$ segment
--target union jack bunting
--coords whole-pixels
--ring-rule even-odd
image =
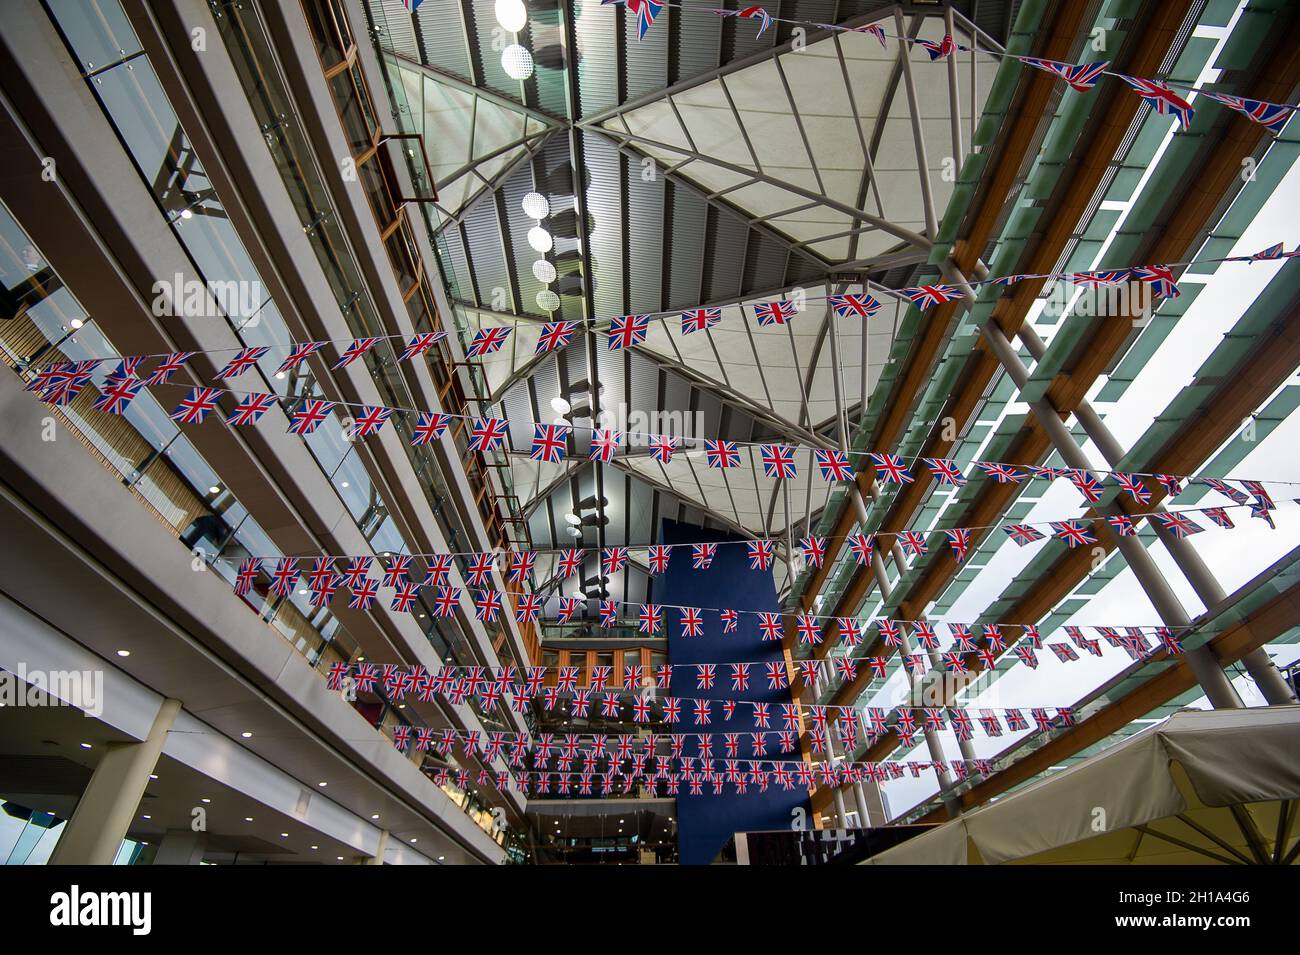
[[[276,567],[272,575],[272,593],[278,596],[290,596],[300,576],[300,572],[296,560],[291,558],[283,558],[277,561]]]
[[[759,611],[759,627],[762,641],[780,641],[782,637],[782,622],[780,613]],[[769,667],[775,665],[769,663]]]
[[[1122,472],[1112,472],[1112,478],[1125,492],[1129,494],[1136,503],[1145,505],[1151,502],[1151,493],[1137,476]]]
[[[771,540],[752,540],[747,542],[747,554],[750,564],[750,569],[762,571],[770,569],[774,556],[774,546]]]
[[[497,555],[493,552],[480,552],[472,555],[467,565],[466,576],[466,582],[472,587],[481,588],[486,586],[495,567]]]
[[[1011,465],[999,463],[975,462],[977,467],[997,483],[1021,483],[1027,479],[1027,475],[1017,468]]]
[[[799,545],[805,561],[809,566],[820,567],[824,561],[826,549],[826,541],[824,537],[810,536],[801,539]]]
[[[235,377],[256,366],[257,362],[270,350],[265,346],[243,348],[231,359],[223,367],[218,373],[216,377],[222,380]]]
[[[401,583],[395,588],[393,597],[390,606],[393,611],[404,613],[410,613],[418,596],[419,586],[408,582]],[[490,617],[479,616],[484,620],[495,620],[495,613]],[[497,597],[499,610],[499,594]]]
[[[1214,490],[1223,494],[1235,503],[1240,504],[1246,503],[1248,499],[1247,495],[1239,489],[1233,487],[1222,479],[1204,478],[1201,481]]]
[[[821,629],[815,616],[804,614],[800,614],[797,619],[796,630],[800,644],[809,645],[816,645],[821,643],[823,639]],[[801,661],[801,663],[815,663],[818,661]]]
[[[862,567],[870,566],[872,560],[873,542],[872,538],[860,533],[846,537],[846,543],[855,560],[857,566]]]
[[[1152,284],[1153,297],[1158,298],[1177,298],[1181,294],[1175,281],[1170,267],[1163,265],[1135,266],[1131,271],[1134,279]]]
[[[502,608],[500,592],[493,590],[479,590],[475,602],[475,613],[478,620],[488,622],[495,622]]]
[[[957,46],[950,34],[945,34],[941,41],[934,41],[918,38],[912,42],[926,50],[931,60],[935,61],[949,57],[957,50]]]
[[[272,394],[261,393],[247,395],[226,419],[229,424],[236,426],[244,426],[254,424],[272,407],[276,404],[276,396]]]
[[[409,580],[412,558],[405,555],[395,555],[391,559],[383,574],[383,587],[396,587]]]
[[[606,463],[610,462],[622,441],[623,432],[616,430],[596,428],[593,433],[589,455],[589,459]]]
[[[1072,283],[1084,286],[1102,286],[1117,285],[1127,281],[1131,276],[1131,269],[1119,269],[1117,270],[1093,270],[1070,273],[1068,277]]]
[[[834,620],[844,646],[852,648],[861,644],[863,637],[862,625],[854,618],[848,617],[839,617]]]
[[[1195,113],[1190,104],[1167,85],[1160,82],[1122,74],[1115,74],[1128,85],[1159,114],[1175,116],[1180,127],[1187,130]]]
[[[1236,527],[1230,516],[1224,508],[1220,507],[1212,507],[1204,509],[1203,513],[1218,526],[1228,529]]]
[[[378,593],[379,581],[369,577],[364,577],[349,586],[350,594],[348,605],[350,609],[369,610]]]
[[[718,439],[706,439],[704,444],[707,467],[715,469],[724,469],[738,466],[740,462],[740,455],[735,442]]]
[[[791,479],[796,476],[795,453],[794,448],[789,446],[773,444],[765,444],[760,447],[761,462],[766,476],[770,478]]]
[[[505,326],[495,326],[488,328],[480,328],[475,334],[466,350],[467,357],[474,358],[494,353],[502,348],[512,332],[512,328]]]
[[[649,315],[625,315],[612,320],[607,337],[607,346],[609,351],[625,349],[643,343],[648,335]]]
[[[257,558],[245,558],[239,565],[234,591],[238,596],[245,596],[253,592],[257,578],[262,568],[262,561]]]
[[[1234,96],[1228,94],[1204,91],[1200,91],[1200,95],[1213,99],[1243,114],[1253,121],[1267,128],[1274,133],[1280,132],[1293,110],[1292,106],[1272,103],[1265,101]]]
[[[294,370],[302,362],[322,349],[326,343],[322,341],[294,343],[287,356],[277,368],[275,375],[286,374]]]
[[[671,462],[674,453],[678,446],[678,442],[676,438],[666,435],[653,435],[648,445],[652,457],[659,463],[664,464]]]
[[[658,0],[601,0],[602,5],[607,5],[613,3],[623,3],[628,13],[635,17],[638,31],[638,42],[643,39],[662,9],[663,3]]]
[[[709,569],[717,552],[717,543],[698,543],[692,545],[692,568],[700,570]]]
[[[914,479],[902,458],[896,454],[868,452],[868,456],[872,462],[881,483],[904,485],[913,483]]]
[[[437,592],[433,604],[433,613],[435,617],[446,619],[454,617],[456,609],[459,607],[461,594],[459,588],[450,588],[444,587]]]
[[[719,16],[726,17],[736,17],[744,19],[753,19],[759,21],[759,26],[756,37],[760,37],[771,24],[773,19],[762,7],[754,5],[737,10],[716,9],[712,11]]]
[[[671,551],[671,545],[649,545],[647,559],[648,568],[652,576],[656,576],[667,571],[670,559]]]
[[[853,32],[864,32],[876,37],[882,47],[887,47],[886,35],[882,26],[877,23],[873,23],[853,28]]]
[[[577,321],[546,322],[541,329],[535,349],[535,354],[550,352],[562,347],[569,345],[579,325]]]
[[[703,619],[699,608],[683,607],[679,609],[679,614],[682,636],[686,638],[702,637]]]
[[[1044,539],[1045,535],[1030,524],[1013,524],[1004,526],[1004,530],[1015,543],[1021,546]]]
[[[536,553],[532,551],[510,552],[508,579],[512,582],[523,582],[531,575],[535,567]]]
[[[943,531],[954,552],[956,562],[959,564],[965,561],[971,542],[971,530],[964,528],[957,528]]]
[[[922,460],[932,473],[938,484],[959,487],[964,486],[967,482],[956,463],[950,459],[940,458],[922,458]]]
[[[759,326],[764,327],[772,325],[784,325],[796,316],[798,310],[794,301],[781,300],[754,305],[755,316]]]
[[[1089,544],[1096,543],[1097,539],[1091,528],[1091,522],[1086,520],[1070,520],[1049,522],[1054,532],[1054,536],[1066,542],[1070,549]]]
[[[584,552],[578,548],[570,548],[562,551],[557,566],[557,571],[562,579],[567,579],[579,571],[584,559]]]
[[[562,622],[571,622],[578,611],[582,602],[580,598],[574,597],[563,597],[558,599],[558,619]]]
[[[962,291],[958,286],[939,284],[903,288],[898,291],[919,308],[928,309],[962,297]]]
[[[824,480],[831,481],[848,481],[853,479],[853,470],[846,453],[842,451],[833,449],[815,449],[814,454],[816,463]]]
[[[381,339],[377,337],[367,337],[352,341],[331,366],[332,370],[346,367],[362,357],[376,345]]]
[[[503,419],[491,418],[478,418],[473,421],[468,445],[469,451],[486,452],[500,448],[508,432],[507,422]]]
[[[448,427],[450,419],[446,414],[426,411],[420,413],[416,423],[412,427],[411,442],[413,446],[424,446],[442,438]]]
[[[1164,512],[1151,515],[1159,524],[1178,538],[1185,538],[1193,534],[1200,532],[1204,529],[1185,514],[1173,512]]]
[[[922,532],[914,531],[902,531],[897,536],[898,542],[909,556],[915,557],[924,556],[928,551],[928,545]]]
[[[723,634],[737,632],[739,618],[738,613],[735,609],[725,608],[720,611],[720,620],[723,626]]]
[[[191,391],[169,415],[171,419],[183,424],[193,424],[200,423],[212,413],[217,410],[217,400],[224,393],[221,389],[210,387],[195,387]]]
[[[109,383],[128,378],[139,378],[142,367],[146,360],[147,356],[128,356],[121,359],[115,369],[104,379]],[[98,367],[98,360],[94,365]]]
[[[389,419],[393,413],[393,409],[380,406],[361,406],[345,432],[350,438],[363,437],[376,433]]]
[[[918,620],[912,622],[913,637],[927,650],[937,650],[939,646],[939,638],[933,625],[926,621]]]
[[[447,585],[453,564],[452,556],[447,554],[439,554],[426,559],[426,575],[421,586],[433,588]]]
[[[119,415],[124,414],[131,401],[138,396],[145,383],[141,380],[133,377],[127,377],[111,382],[106,382],[105,387],[101,394],[93,403],[94,410]]]
[[[1136,530],[1132,518],[1124,514],[1119,514],[1106,517],[1106,521],[1112,528],[1118,536],[1135,536]]]
[[[1184,649],[1179,638],[1168,627],[1158,627],[1156,630],[1156,635],[1160,640],[1162,648],[1168,652],[1174,654],[1181,654]]]
[[[1165,491],[1169,497],[1174,497],[1181,493],[1184,487],[1182,479],[1178,476],[1165,474],[1152,475]]]
[[[419,333],[413,336],[398,355],[397,361],[407,361],[426,352],[446,337],[446,333],[441,331],[432,333]]]
[[[1100,481],[1090,471],[1082,469],[1071,469],[1068,476],[1070,480],[1080,492],[1088,503],[1097,503],[1102,499],[1103,487]]]
[[[329,416],[331,409],[335,406],[335,402],[319,399],[309,399],[304,400],[291,417],[288,432],[293,434],[304,435],[313,433]]]
[[[195,353],[191,352],[176,352],[163,357],[160,363],[145,380],[149,386],[169,383],[174,374],[182,368]]]
[[[889,647],[897,648],[901,646],[902,636],[902,625],[896,621],[887,618],[883,618],[875,621],[880,638]]]
[[[722,319],[722,307],[707,307],[682,311],[681,316],[681,331],[683,335],[706,330],[720,324]]]
[[[601,627],[607,629],[616,626],[618,622],[619,606],[618,602],[612,599],[602,599],[599,603],[598,609]]]
[[[827,300],[837,316],[842,317],[857,316],[867,318],[874,316],[881,308],[880,302],[870,295],[864,293],[860,294],[840,294],[828,296]]]
[[[1073,89],[1080,92],[1087,92],[1093,88],[1110,65],[1108,61],[1080,64],[1070,64],[1055,60],[1026,56],[1016,56],[1022,62],[1052,74],[1065,81]]]
[[[628,562],[628,547],[605,547],[602,553],[602,574],[609,575],[623,571],[626,567]]]
[[[564,456],[567,446],[568,437],[572,430],[569,426],[554,424],[534,424],[535,431],[529,459],[547,463],[558,463]]]

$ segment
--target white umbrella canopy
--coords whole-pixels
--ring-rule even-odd
[[[1168,720],[1062,772],[866,860],[865,864],[1292,864],[1300,857],[1300,706],[1221,711],[1181,711]]]

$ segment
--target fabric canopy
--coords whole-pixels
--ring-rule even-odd
[[[1300,706],[1221,711],[1185,711],[1079,764],[871,858],[863,864],[1073,863],[1174,864],[1267,862],[1284,860],[1296,837],[1296,804],[1287,801],[1300,799]]]

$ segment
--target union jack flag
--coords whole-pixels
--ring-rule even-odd
[[[1078,92],[1086,92],[1093,88],[1110,65],[1108,61],[1080,64],[1070,64],[1055,60],[1026,56],[1019,56],[1015,58],[1027,64],[1052,74],[1066,81],[1069,86]]]
[[[931,61],[935,61],[946,58],[951,55],[957,50],[957,46],[950,34],[945,34],[940,42],[917,38],[914,42],[927,51]]]
[[[649,698],[646,694],[642,694],[635,697],[632,704],[633,712],[633,720],[637,723],[649,723],[651,715],[651,703]]]
[[[278,596],[289,596],[300,577],[300,573],[296,560],[292,558],[283,558],[277,561],[276,567],[272,575],[272,593]]]
[[[922,532],[914,531],[902,531],[897,536],[898,542],[907,554],[913,557],[924,556],[928,551],[928,545]]]
[[[499,591],[485,589],[479,591],[475,601],[475,612],[478,620],[488,622],[495,622],[502,608],[501,595]]]
[[[833,481],[848,481],[853,479],[853,471],[846,452],[834,449],[815,449],[814,453],[816,463],[824,480]]]
[[[716,678],[716,665],[711,663],[709,664],[696,664],[697,676],[697,689],[713,689]]]
[[[452,555],[446,554],[439,554],[426,559],[427,570],[422,586],[431,588],[445,586],[448,582],[453,563]]]
[[[590,449],[589,458],[593,460],[608,463],[612,458],[621,443],[623,436],[622,431],[598,428],[594,430]]]
[[[1280,132],[1294,108],[1288,105],[1276,104],[1265,101],[1234,96],[1229,94],[1201,91],[1201,95],[1211,98],[1243,114],[1253,121],[1267,128],[1274,133]]]
[[[926,309],[934,307],[961,297],[963,293],[958,286],[940,284],[904,288],[899,291],[919,308]]]
[[[1234,523],[1225,509],[1221,507],[1212,507],[1205,509],[1203,513],[1217,525],[1227,529],[1231,529],[1235,527]]]
[[[1159,114],[1175,116],[1181,128],[1188,129],[1195,113],[1190,104],[1167,85],[1160,82],[1122,74],[1116,74]]]
[[[796,476],[795,452],[793,448],[789,446],[773,444],[765,444],[760,447],[762,464],[766,476],[770,478],[792,479]]]
[[[224,391],[213,387],[195,387],[191,391],[170,414],[171,419],[184,424],[191,424],[200,423],[213,412],[217,410],[217,401]]]
[[[1118,536],[1135,536],[1136,530],[1132,518],[1124,514],[1119,514],[1106,517],[1106,521],[1114,530]]]
[[[869,318],[875,315],[881,308],[881,303],[869,294],[837,294],[828,296],[827,300],[837,316],[842,317],[859,316],[865,318]]]
[[[717,543],[698,543],[692,545],[692,565],[694,569],[708,569],[712,563],[717,551]]]
[[[558,615],[560,622],[571,622],[578,610],[582,601],[576,597],[563,597],[558,600],[559,609]]]
[[[405,555],[394,555],[388,566],[384,568],[383,583],[384,587],[397,587],[408,580],[412,562],[412,557]]]
[[[747,542],[747,554],[750,564],[750,569],[762,571],[767,570],[771,567],[774,555],[774,546],[772,540],[752,540]]]
[[[660,607],[654,604],[642,604],[639,614],[639,633],[654,634],[658,632],[662,623],[662,613]]]
[[[683,335],[709,329],[720,324],[722,317],[722,309],[718,307],[707,307],[682,311],[681,316],[681,331]]]
[[[836,617],[835,624],[843,643],[847,647],[852,648],[861,644],[863,637],[862,625],[854,618],[848,617]]]
[[[489,328],[480,328],[473,337],[466,351],[466,355],[471,358],[480,357],[497,352],[507,341],[512,331],[509,326],[496,326]]]
[[[446,337],[446,333],[441,331],[432,333],[418,333],[410,340],[396,358],[399,362],[408,360],[424,353]]]
[[[1072,283],[1083,286],[1118,285],[1130,279],[1132,270],[1126,269],[1118,269],[1116,270],[1097,270],[1083,271],[1071,273],[1068,277]]]
[[[119,415],[124,414],[131,401],[138,396],[145,383],[141,380],[133,377],[126,377],[111,382],[107,382],[101,395],[94,401],[93,406],[95,410],[107,413]]]
[[[725,608],[719,612],[720,620],[723,626],[723,633],[732,633],[737,631],[738,627],[738,613],[735,609]]]
[[[797,313],[798,309],[793,301],[780,300],[772,302],[756,304],[754,308],[755,316],[760,327],[787,324]]]
[[[800,644],[811,645],[816,645],[821,643],[823,639],[821,629],[815,616],[804,614],[799,614],[796,629]],[[801,661],[801,663],[813,662],[817,661]]]
[[[926,621],[918,620],[912,622],[913,637],[926,649],[939,649],[939,639],[933,625]]]
[[[566,450],[568,437],[572,430],[569,426],[554,424],[535,424],[535,431],[529,459],[549,463],[558,463],[564,456]]]
[[[399,584],[396,588],[390,606],[394,612],[409,613],[418,597],[419,586],[408,581]],[[480,616],[480,619],[495,620],[495,613],[490,617]],[[499,608],[499,594],[498,596],[498,610]]]
[[[286,374],[293,370],[302,362],[319,351],[326,343],[322,341],[314,341],[310,342],[294,343],[290,350],[288,355],[277,368],[275,374]]]
[[[195,352],[176,352],[163,357],[161,362],[145,380],[147,385],[155,385],[168,383],[174,374],[182,368]]]
[[[678,446],[678,442],[676,438],[666,435],[653,435],[648,445],[652,457],[659,463],[664,464],[671,462],[674,452]]]
[[[449,588],[445,587],[440,589],[434,599],[433,608],[434,616],[445,619],[453,618],[460,603],[461,591],[457,588]]]
[[[782,637],[782,622],[780,613],[759,611],[759,627],[762,641],[780,641]],[[770,676],[770,668],[776,664],[769,664],[769,678]]]
[[[245,558],[239,566],[234,591],[238,596],[245,596],[253,591],[258,576],[262,568],[262,561],[257,558]]]
[[[1172,654],[1181,654],[1184,649],[1179,638],[1168,627],[1158,627],[1156,630],[1156,635],[1161,642],[1163,649]]]
[[[352,341],[330,368],[335,369],[343,368],[351,364],[368,352],[380,341],[380,337],[367,337]]]
[[[1123,490],[1129,494],[1136,503],[1145,505],[1151,502],[1151,494],[1142,481],[1132,474],[1121,472],[1112,472],[1112,478]]]
[[[941,485],[960,487],[964,486],[967,482],[959,467],[951,459],[939,458],[922,458],[922,460],[931,471],[936,481]]]
[[[760,6],[749,6],[737,11],[722,9],[714,9],[713,12],[719,16],[752,19],[759,21],[759,28],[756,37],[761,37],[763,33],[772,23],[773,18]]]
[[[1174,512],[1165,512],[1163,513],[1156,513],[1152,515],[1164,528],[1174,534],[1174,536],[1181,539],[1200,532],[1204,529],[1185,514]]]
[[[522,582],[533,572],[536,559],[536,553],[532,551],[510,552],[509,559],[509,580],[513,582]]]
[[[661,11],[664,4],[658,0],[601,0],[602,5],[613,3],[624,3],[627,11],[635,16],[638,30],[638,41],[642,40]]]
[[[625,315],[614,319],[611,323],[607,340],[608,350],[618,350],[627,348],[643,343],[648,335],[649,315]]]
[[[699,608],[684,607],[679,609],[681,629],[682,636],[688,638],[702,636],[703,619]]]
[[[1096,536],[1092,533],[1090,521],[1082,520],[1061,521],[1049,522],[1056,536],[1067,543],[1069,549],[1098,542]]]
[[[559,321],[545,323],[541,329],[535,350],[535,354],[553,351],[561,347],[569,345],[578,326],[578,321]]]
[[[809,536],[801,539],[799,545],[803,553],[803,557],[806,563],[814,567],[820,567],[824,560],[826,549],[826,542],[824,537]]]
[[[369,577],[363,577],[348,585],[351,593],[348,605],[350,609],[368,610],[376,597],[379,589],[379,582]]]
[[[964,562],[971,543],[971,530],[964,528],[957,528],[943,531],[949,542],[954,552],[957,564]]]
[[[379,406],[362,406],[354,418],[352,424],[347,430],[347,434],[351,437],[363,437],[376,433],[389,419],[393,413],[393,409]]]
[[[865,535],[858,533],[846,537],[846,543],[858,566],[863,567],[869,566],[872,560],[873,540]]]
[[[1014,466],[1001,463],[975,462],[977,467],[996,482],[1001,484],[1012,483],[1021,483],[1027,479],[1027,475]]]
[[[886,646],[896,648],[901,646],[902,630],[901,624],[896,621],[886,618],[882,618],[875,621],[879,635]]]
[[[1012,540],[1021,546],[1043,539],[1045,535],[1030,524],[1012,524],[1004,526],[1004,530]]]
[[[480,552],[472,555],[467,567],[466,578],[468,583],[471,587],[480,588],[486,586],[495,567],[496,561],[496,552]]]
[[[704,443],[707,467],[715,469],[723,469],[739,466],[740,456],[735,442],[718,439],[706,439]]]
[[[914,479],[901,457],[896,454],[868,452],[868,456],[876,469],[878,479],[883,483],[889,483],[904,485],[913,483]]]
[[[879,41],[882,47],[886,47],[886,36],[883,27],[877,23],[873,23],[853,28],[853,32],[864,32],[876,37]]]
[[[1087,502],[1097,504],[1101,499],[1103,492],[1102,484],[1090,471],[1082,469],[1071,469],[1068,477],[1084,497]]]
[[[648,567],[652,576],[656,576],[667,571],[670,559],[671,551],[671,545],[650,545],[648,549],[647,558]]]
[[[1163,265],[1147,265],[1134,267],[1131,271],[1133,278],[1152,284],[1154,298],[1177,298],[1181,294],[1175,281],[1170,267]]]
[[[412,429],[411,442],[413,446],[424,446],[442,438],[448,427],[450,418],[447,414],[426,411],[421,413]]]
[[[297,410],[292,415],[288,429],[289,433],[304,435],[311,434],[329,417],[331,409],[335,406],[335,402],[319,399],[308,398],[304,400]]]
[[[260,346],[245,348],[239,351],[217,374],[217,379],[226,379],[235,377],[256,366],[257,362],[267,353],[269,347]]]
[[[623,571],[628,563],[628,547],[605,547],[602,553],[602,574],[609,575]]]
[[[507,422],[503,419],[491,418],[478,418],[473,421],[468,447],[470,451],[486,452],[500,448],[508,432]]]
[[[127,378],[140,378],[140,371],[148,356],[128,356],[122,358],[113,371],[105,378],[106,382],[110,383]],[[94,361],[94,367],[98,367],[99,361]],[[85,362],[86,366],[90,366],[90,362]]]

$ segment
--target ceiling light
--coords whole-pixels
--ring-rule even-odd
[[[378,813],[374,813],[376,814],[372,814],[371,819],[374,820],[378,820],[380,816],[379,815]]]
[[[283,832],[280,834],[282,838],[288,838],[288,834],[287,832]]]
[[[245,822],[249,822],[249,823],[253,822],[253,817],[245,817]]]
[[[221,489],[218,485],[213,485],[209,487],[209,493],[214,494],[214,495],[220,493]]]
[[[128,657],[131,655],[131,651],[124,649],[120,649],[115,652],[120,657]]]
[[[527,22],[527,13],[523,0],[495,0],[494,13],[499,24],[507,30],[516,33],[522,30]]]
[[[582,518],[575,513],[569,512],[564,515],[565,521],[574,526],[579,526],[582,522]]]
[[[245,731],[240,734],[244,739],[251,738],[253,734],[249,731]]]
[[[83,742],[79,744],[81,748],[86,749],[92,749],[92,744],[87,742]]]
[[[437,857],[437,861],[441,862],[445,860],[445,856],[441,855]]]
[[[73,318],[69,323],[70,327],[75,330],[82,328],[84,323],[81,319],[77,319]]]
[[[553,410],[562,415],[568,414],[572,408],[570,404],[563,396],[557,396],[551,400],[550,405]]]
[[[319,781],[318,786],[323,788],[327,786],[327,782],[325,781]]]
[[[569,534],[575,537],[581,537],[583,534],[581,527],[571,526],[567,529]]]
[[[411,844],[413,844],[417,843],[418,839],[416,838],[412,838],[409,840]]]
[[[549,312],[553,312],[559,309],[561,304],[559,296],[554,292],[549,289],[545,289],[538,293],[535,300],[537,305],[542,311]]]
[[[205,804],[209,804],[211,803],[211,799],[206,797],[200,799],[200,801]]]
[[[544,259],[540,259],[533,263],[532,270],[535,277],[538,281],[545,283],[549,283],[555,280],[557,276],[557,272],[553,264]]]
[[[550,213],[550,204],[548,199],[543,195],[537,192],[529,192],[523,198],[521,204],[524,212],[531,218],[541,220],[547,217]]]
[[[318,850],[318,846],[316,845],[311,845],[310,848],[313,852],[314,851]]]
[[[535,226],[529,230],[526,237],[529,245],[532,249],[539,253],[544,253],[549,252],[552,248],[554,243],[553,238],[549,232],[539,226]]]
[[[534,73],[534,65],[531,53],[521,45],[511,44],[502,51],[501,64],[507,75],[516,80],[525,80]]]
[[[186,208],[180,212],[180,217],[187,220],[191,218],[193,214],[190,209]]]

